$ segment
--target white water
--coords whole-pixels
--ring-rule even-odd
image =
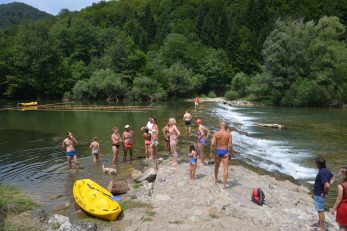
[[[304,166],[299,162],[310,156],[310,153],[304,150],[300,150],[285,140],[279,140],[266,138],[262,138],[262,131],[256,127],[257,123],[261,123],[260,120],[263,113],[260,113],[245,111],[245,108],[237,108],[220,104],[210,110],[212,114],[220,119],[225,121],[238,130],[247,132],[249,136],[243,135],[236,131],[232,131],[234,148],[238,153],[240,151],[239,158],[249,164],[273,172],[280,172],[291,176],[297,179],[310,181],[316,175],[316,170]]]

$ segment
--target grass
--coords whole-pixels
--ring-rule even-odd
[[[137,183],[132,186],[134,187],[132,188],[137,189],[143,186],[143,185],[142,181],[141,183]]]
[[[170,224],[182,224],[183,222],[184,221],[176,220],[174,221],[169,221]]]
[[[110,222],[105,220],[99,219],[98,218],[86,217],[87,218],[78,219],[81,221],[87,222],[96,223],[98,227],[99,226],[104,227],[110,224]]]
[[[149,208],[149,209],[153,208],[151,204],[144,203],[142,202],[129,200],[125,200],[120,203],[120,205],[123,211],[127,209],[136,208]]]
[[[18,214],[22,212],[30,210],[37,207],[37,204],[29,197],[15,188],[10,186],[8,186],[0,185],[0,207],[5,206],[8,208],[8,213]]]

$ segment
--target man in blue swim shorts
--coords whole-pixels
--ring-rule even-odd
[[[76,170],[79,169],[79,165],[78,160],[74,146],[76,144],[78,144],[78,141],[76,140],[71,132],[67,132],[67,136],[64,140],[62,144],[62,147],[65,152],[66,152],[66,156],[68,161],[68,165],[70,170],[72,169],[72,160],[74,161]]]
[[[211,158],[213,155],[213,151],[216,145],[216,149],[214,157],[215,157],[215,182],[221,182],[218,178],[218,174],[220,163],[222,162],[224,170],[224,188],[226,188],[230,185],[227,184],[228,174],[228,170],[229,150],[231,153],[232,149],[232,140],[231,133],[227,131],[227,126],[225,122],[221,122],[220,125],[220,130],[214,133],[211,143],[210,150],[210,154]]]

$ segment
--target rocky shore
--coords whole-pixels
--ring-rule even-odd
[[[90,218],[87,222],[81,210],[79,218],[71,218],[57,214],[50,214],[40,209],[31,210],[8,218],[12,224],[30,224],[27,230],[45,230],[74,231],[87,230],[91,231],[102,230],[106,231],[121,230],[131,231],[164,230],[192,230],[196,229],[225,230],[310,230],[309,226],[317,221],[317,215],[314,209],[312,197],[309,189],[286,180],[281,181],[267,175],[260,175],[241,166],[235,165],[229,166],[229,188],[223,189],[222,184],[214,182],[214,165],[198,165],[195,180],[190,180],[188,172],[189,165],[183,159],[178,166],[173,167],[169,165],[169,160],[160,159],[157,171],[155,162],[145,161],[146,166],[143,172],[134,169],[132,179],[127,182],[130,190],[125,194],[121,195],[124,212],[115,222],[105,222]],[[265,205],[259,206],[251,201],[251,191],[253,187],[260,187],[265,193]],[[336,222],[331,214],[326,213],[327,230],[337,230]],[[220,167],[220,179],[222,179],[222,167]]]
[[[309,230],[310,225],[316,222],[318,216],[314,210],[312,197],[309,190],[303,186],[297,185],[289,181],[279,181],[267,175],[260,175],[241,166],[230,166],[229,173],[229,180],[230,188],[224,190],[222,185],[214,183],[213,170],[213,165],[203,166],[197,166],[197,180],[188,180],[188,163],[183,163],[175,167],[169,166],[168,161],[164,161],[159,167],[155,182],[149,186],[147,182],[144,186],[146,193],[151,188],[150,193],[143,198],[133,198],[148,204],[139,208],[132,208],[125,211],[124,217],[114,223],[102,228],[102,230],[190,230],[198,229],[221,230]],[[266,205],[259,206],[251,201],[251,191],[253,187],[260,187],[266,193]],[[333,215],[327,213],[327,230],[338,230]],[[219,172],[222,173],[222,167]]]

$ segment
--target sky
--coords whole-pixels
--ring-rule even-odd
[[[22,2],[32,6],[39,9],[39,10],[44,11],[51,14],[56,15],[60,12],[61,9],[66,8],[72,11],[80,10],[81,9],[91,5],[95,2],[99,2],[101,0],[0,0],[0,4],[4,4],[16,1],[17,2]]]

